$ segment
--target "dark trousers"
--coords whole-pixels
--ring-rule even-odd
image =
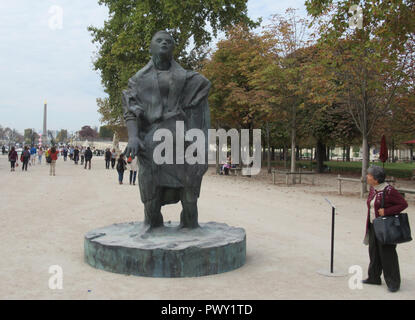
[[[117,159],[113,158],[111,160],[111,166],[113,170],[115,165],[116,160]]]
[[[396,250],[396,245],[385,245],[380,243],[377,239],[374,231],[373,224],[369,224],[369,252],[370,262],[368,270],[369,279],[375,280],[379,280],[383,270],[384,279],[386,283],[389,288],[400,288],[401,279],[400,274],[398,256]]]
[[[110,168],[110,160],[105,160],[105,164],[107,170],[108,169]]]
[[[135,184],[137,173],[137,171],[134,171],[130,170],[130,178],[129,180],[130,184],[133,183]]]
[[[118,171],[119,181],[120,182],[122,183],[123,181],[124,171]]]
[[[85,162],[85,168],[84,166],[85,170],[87,168],[87,164],[89,164],[88,167],[88,169],[91,169],[91,159],[86,159]]]
[[[22,172],[23,170],[27,171],[27,168],[29,160],[24,160],[23,163],[22,168]]]
[[[11,169],[15,169],[15,167],[16,161],[10,161],[11,163]]]
[[[84,162],[85,156],[83,155],[81,155],[81,166]]]

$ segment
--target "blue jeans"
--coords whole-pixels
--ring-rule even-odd
[[[118,171],[119,181],[119,182],[123,182],[124,171]]]

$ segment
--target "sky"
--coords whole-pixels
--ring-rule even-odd
[[[97,49],[91,41],[91,36],[87,29],[90,25],[101,27],[108,16],[107,7],[99,6],[97,0],[18,0],[10,1],[0,0],[0,126],[14,128],[23,133],[25,128],[33,128],[40,133],[43,125],[43,104],[47,100],[48,108],[48,130],[68,129],[70,131],[78,131],[83,125],[100,126],[100,116],[97,111],[96,98],[105,96],[101,83],[99,73],[93,69],[92,60]],[[305,15],[304,0],[248,0],[248,15],[254,19],[262,16],[265,21],[272,13],[283,13],[288,7],[299,8],[299,13]]]

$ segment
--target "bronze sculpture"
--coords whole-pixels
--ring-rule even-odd
[[[180,218],[180,227],[193,229],[199,227],[198,218],[197,200],[199,196],[202,178],[208,167],[207,160],[201,163],[189,164],[174,153],[174,164],[158,164],[154,161],[153,153],[158,143],[153,139],[155,131],[159,129],[169,129],[176,138],[176,123],[183,121],[185,133],[188,129],[197,128],[204,132],[206,156],[208,145],[208,130],[210,126],[210,114],[208,104],[208,96],[211,84],[208,80],[197,72],[185,70],[173,59],[174,41],[171,35],[165,31],[159,31],[153,37],[150,47],[151,59],[146,66],[136,73],[128,82],[128,89],[123,92],[123,106],[124,118],[127,126],[129,139],[124,155],[133,157],[138,156],[139,164],[139,186],[141,199],[145,207],[145,215],[144,224],[150,228],[156,228],[164,225],[161,206],[182,201],[182,210]],[[175,138],[173,146],[189,145],[189,141],[179,141]]]

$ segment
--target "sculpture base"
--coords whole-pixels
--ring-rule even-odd
[[[179,228],[178,223],[168,223],[163,227],[150,230],[141,222],[126,223],[116,224],[91,231],[85,235],[84,244],[85,261],[90,265],[96,268],[111,272],[151,277],[195,277],[221,273],[236,269],[244,265],[246,257],[246,235],[244,229],[232,227],[225,224],[212,222],[206,223],[200,223],[200,228],[194,229]]]

